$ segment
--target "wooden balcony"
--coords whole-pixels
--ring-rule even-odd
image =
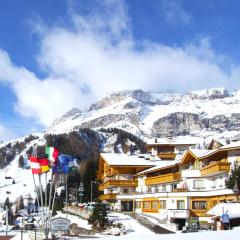
[[[106,175],[108,177],[109,177],[113,176],[117,174],[117,170],[113,169],[115,168],[107,167],[106,172],[105,176]]]
[[[157,155],[162,159],[175,159],[176,155],[176,153],[172,152],[159,152]]]
[[[148,185],[154,185],[164,183],[172,182],[176,181],[180,181],[181,177],[181,176],[180,172],[175,172],[177,173],[173,173],[161,175],[154,177],[150,177],[146,179],[145,180],[145,184]]]
[[[207,166],[203,167],[200,171],[202,176],[210,175],[214,175],[222,172],[229,172],[230,170],[230,163],[228,162],[216,162],[211,164],[210,164]]]
[[[104,200],[109,200],[116,199],[116,193],[107,193],[109,194],[104,194],[99,196],[99,198],[101,201]]]
[[[99,185],[99,190],[102,191],[105,189],[112,187],[136,187],[137,185],[137,180],[109,180],[103,183],[104,184]]]
[[[175,188],[177,189],[173,189],[172,192],[187,192],[189,190],[186,188]]]

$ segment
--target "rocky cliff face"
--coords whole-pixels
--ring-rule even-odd
[[[217,89],[208,89],[190,92],[184,95],[180,94],[156,93],[146,92],[142,90],[128,91],[117,92],[103,98],[91,105],[87,112],[82,112],[77,109],[72,110],[54,122],[54,124],[46,132],[55,133],[67,132],[83,128],[90,128],[94,129],[116,127],[132,133],[139,136],[153,137],[160,136],[172,136],[194,134],[201,135],[202,132],[213,132],[222,133],[227,131],[231,132],[240,130],[240,91],[230,92],[223,88]]]
[[[194,132],[204,130],[220,132],[226,131],[240,131],[240,114],[236,113],[231,115],[229,118],[224,115],[217,115],[211,118],[201,118],[199,115],[190,113],[176,112],[178,113],[173,113],[159,119],[153,123],[152,134],[153,136],[157,136],[161,137],[168,136],[188,135]]]

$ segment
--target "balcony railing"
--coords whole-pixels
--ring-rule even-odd
[[[173,189],[172,192],[187,192],[189,190],[186,188],[175,188],[177,189]]]
[[[162,159],[175,159],[176,155],[176,153],[172,152],[159,152],[157,155]]]
[[[118,194],[114,193],[107,193],[109,194],[100,195],[99,198],[101,200],[109,200],[116,199],[116,195]]]
[[[178,181],[181,179],[181,175],[180,172],[178,172],[174,173],[166,174],[154,177],[150,177],[146,179],[145,180],[145,184],[148,185],[154,185],[164,183]]]
[[[230,163],[228,162],[216,162],[204,167],[199,171],[201,171],[201,175],[203,176],[208,175],[212,175],[216,174],[220,172],[229,172],[230,170]]]
[[[99,190],[102,191],[105,189],[112,187],[136,187],[137,185],[137,180],[109,180],[104,183],[100,185],[99,186]]]

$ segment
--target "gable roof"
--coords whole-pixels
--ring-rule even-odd
[[[129,155],[121,153],[101,153],[101,157],[111,166],[149,166],[147,167],[155,166],[159,160],[160,161],[159,157],[152,155],[148,154],[144,154],[136,155],[137,154]]]

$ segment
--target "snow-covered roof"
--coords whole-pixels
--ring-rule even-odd
[[[215,150],[201,149],[192,149],[188,150],[191,151],[196,157],[201,158],[208,155],[213,153],[217,151],[217,149]]]
[[[150,172],[163,168],[169,167],[179,163],[180,161],[180,159],[176,159],[178,160],[162,160],[156,163],[158,164],[146,170],[139,172],[138,175],[144,174]]]
[[[235,148],[239,147],[240,149],[240,141],[235,141],[237,142],[232,142],[229,144],[223,146],[218,149],[224,149]]]
[[[162,145],[160,144],[166,145],[164,144],[171,145],[194,145],[198,143],[197,139],[192,137],[186,136],[182,137],[170,138],[161,138],[147,139],[147,144],[153,144]]]
[[[240,203],[219,203],[207,212],[207,214],[216,216],[220,216],[224,213],[227,213],[229,216],[229,218],[240,218]]]
[[[154,155],[148,154],[144,154],[136,155],[138,154],[129,155],[121,153],[101,153],[101,155],[106,162],[110,165],[114,165],[129,166],[154,166],[158,163],[157,162],[161,161],[160,158]]]

